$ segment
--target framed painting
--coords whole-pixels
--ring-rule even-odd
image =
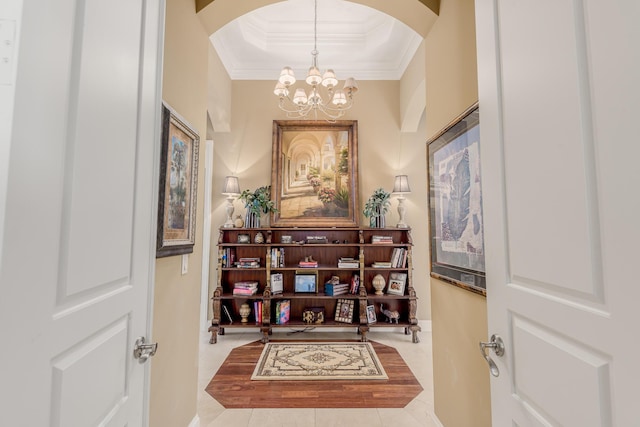
[[[199,144],[199,137],[193,128],[172,109],[163,102],[162,109],[161,154],[160,173],[157,242],[156,258],[192,253],[195,239]]]
[[[479,111],[477,102],[427,142],[429,207],[431,255],[431,276],[480,294],[486,295],[482,200],[480,160]]]
[[[357,121],[337,121],[333,123],[310,121],[273,121],[272,171],[271,185],[273,198],[278,212],[272,214],[271,223],[272,227],[352,227],[357,226],[359,221],[358,207],[358,162]]]

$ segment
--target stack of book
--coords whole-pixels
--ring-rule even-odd
[[[258,281],[242,281],[234,283],[233,295],[255,295],[258,290]]]
[[[338,261],[338,268],[359,268],[359,261],[351,257],[340,257]]]
[[[318,262],[314,260],[313,261],[309,261],[303,260],[298,263],[299,267],[308,268],[317,268],[318,266]]]
[[[391,268],[392,265],[391,262],[383,261],[377,261],[373,263],[372,264],[371,266],[375,268]]]
[[[374,244],[389,244],[393,243],[393,241],[392,236],[374,235],[371,238],[371,243]]]
[[[284,248],[272,248],[271,251],[271,267],[274,268],[283,268],[285,265],[285,253]]]
[[[407,254],[408,252],[406,248],[394,248],[392,254],[390,261],[392,268],[405,268],[407,260]]]
[[[254,302],[254,315],[256,323],[262,323],[263,318],[262,315],[263,302],[261,300],[257,300],[255,301]]]
[[[289,322],[290,316],[290,308],[291,304],[290,300],[280,300],[276,302],[275,312],[275,316],[276,324],[285,324]]]
[[[237,266],[239,268],[259,268],[260,266],[260,258],[255,258],[246,257],[242,258],[239,258]]]
[[[325,283],[324,287],[324,291],[325,295],[331,296],[335,296],[345,294],[347,294],[349,290],[349,284],[339,284]]]

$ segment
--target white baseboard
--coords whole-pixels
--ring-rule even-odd
[[[432,419],[434,423],[437,427],[444,427],[444,425],[443,425],[435,414],[430,414],[430,416]]]
[[[195,416],[189,424],[188,427],[200,427],[200,420],[198,415],[196,414]]]

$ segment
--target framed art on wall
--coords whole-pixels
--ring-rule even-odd
[[[477,103],[467,110],[427,143],[429,207],[431,252],[431,276],[480,294],[486,295],[481,177],[480,157],[479,109]]]
[[[195,240],[196,212],[198,169],[199,143],[199,137],[193,128],[172,109],[167,104],[163,103],[162,108],[162,126],[158,218],[157,243],[156,258],[192,253]]]
[[[275,227],[310,226],[352,227],[358,225],[359,218],[358,205],[358,162],[357,121],[338,121],[331,123],[312,121],[273,121],[273,127],[271,195],[278,211],[272,215],[271,225]]]

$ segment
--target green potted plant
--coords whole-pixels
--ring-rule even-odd
[[[279,212],[270,197],[270,186],[263,186],[256,189],[255,191],[245,190],[241,193],[239,198],[244,202],[247,210],[246,215],[245,226],[248,228],[256,228],[260,227],[260,218],[263,213],[266,214]]]
[[[390,193],[381,188],[379,188],[374,191],[365,204],[363,213],[370,221],[370,227],[375,228],[385,228],[385,214],[387,213],[390,206]]]

